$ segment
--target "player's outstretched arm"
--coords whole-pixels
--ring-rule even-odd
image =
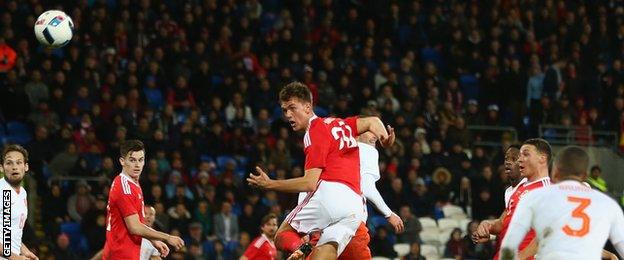
[[[393,227],[396,233],[400,233],[404,231],[404,226],[403,222],[398,215],[394,214],[390,208],[388,207],[383,198],[377,189],[375,185],[375,181],[373,177],[367,174],[363,174],[362,177],[361,186],[363,194],[367,200],[371,202],[384,216]]]
[[[163,241],[175,248],[176,250],[180,250],[184,245],[184,241],[180,237],[174,236],[161,232],[152,229],[140,222],[137,214],[132,214],[124,218],[125,223],[128,228],[129,233],[140,236],[149,240],[158,240]]]
[[[94,256],[89,259],[91,260],[101,260],[102,258],[103,253],[103,249],[101,249],[101,250],[97,252]]]
[[[261,189],[276,190],[274,191],[294,193],[314,191],[315,190],[322,171],[320,168],[314,168],[306,170],[304,176],[300,177],[283,180],[271,180],[268,176],[260,167],[256,167],[256,171],[258,174],[251,173],[247,179],[248,183],[253,186]]]
[[[357,119],[357,130],[359,134],[369,131],[375,135],[380,142],[383,147],[387,148],[393,145],[396,138],[394,133],[394,129],[388,125],[386,128],[380,118],[372,116],[374,117],[361,117]]]

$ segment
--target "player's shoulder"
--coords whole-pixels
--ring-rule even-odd
[[[261,235],[255,239],[252,243],[253,246],[257,248],[261,248],[268,240],[264,235]]]
[[[0,189],[5,190],[10,189],[10,185],[8,183],[5,179],[5,177],[1,177],[3,178],[0,178]]]

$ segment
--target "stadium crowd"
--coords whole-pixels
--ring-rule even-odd
[[[467,125],[510,126],[518,130],[520,139],[537,135],[538,124],[578,125],[624,134],[624,5],[616,1],[424,1],[355,0],[351,1],[209,0],[201,1],[115,0],[59,1],[58,5],[40,1],[10,0],[0,2],[0,104],[3,142],[22,142],[30,152],[30,167],[40,200],[39,221],[46,237],[34,238],[31,224],[30,237],[59,259],[85,258],[103,248],[107,197],[111,179],[118,174],[119,144],[134,137],[147,143],[147,159],[141,183],[146,202],[156,208],[155,228],[183,236],[188,250],[171,256],[180,259],[206,255],[210,259],[236,259],[259,232],[261,217],[270,212],[282,217],[296,205],[296,195],[252,190],[243,179],[258,164],[275,178],[302,176],[303,142],[282,119],[276,96],[282,86],[297,79],[311,88],[319,116],[379,115],[396,129],[399,138],[393,149],[380,152],[382,178],[377,185],[391,209],[405,220],[407,231],[397,236],[380,221],[370,221],[373,255],[394,256],[393,243],[414,243],[412,259],[418,259],[420,217],[443,218],[442,206],[449,204],[460,205],[475,221],[500,216],[507,177],[502,173],[503,149],[513,141],[510,136],[474,136]],[[74,38],[68,46],[54,50],[41,49],[32,34],[35,18],[46,9],[63,9],[75,22]],[[450,235],[444,256],[482,259],[491,255],[492,245],[475,245],[458,229]],[[476,146],[474,140],[494,138],[502,147]],[[79,181],[62,180],[68,177],[95,177]]]

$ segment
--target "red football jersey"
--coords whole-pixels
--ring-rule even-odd
[[[277,255],[277,250],[273,242],[268,239],[263,233],[262,235],[257,238],[253,240],[244,253],[244,256],[251,260],[272,260],[276,259]]]
[[[144,205],[142,190],[139,184],[134,182],[130,177],[121,172],[114,180],[110,189],[107,210],[106,242],[104,248],[103,255],[103,259],[139,259],[142,237],[130,234],[124,222],[124,218],[137,213],[141,223],[144,223],[144,213],[143,209]]]
[[[360,170],[359,152],[357,140],[355,139],[358,135],[357,130],[357,117],[350,117],[345,119],[335,118],[322,118],[314,116],[310,121],[310,125],[304,136],[305,169],[320,168],[323,170],[319,178],[326,181],[339,182],[345,184],[358,194],[361,194],[360,183]]]
[[[520,185],[512,195],[509,201],[507,208],[507,213],[503,219],[501,232],[498,237],[497,244],[497,252],[493,259],[499,259],[499,253],[502,242],[507,231],[517,206],[522,197],[532,190],[536,189],[550,185],[550,177],[546,177],[532,182],[526,182]],[[519,250],[526,248],[535,237],[535,232],[531,229],[526,235],[519,246]],[[533,259],[532,257],[529,259]]]

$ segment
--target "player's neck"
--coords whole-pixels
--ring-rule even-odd
[[[131,175],[127,174],[127,172],[122,170],[121,174],[124,175],[131,180],[137,184],[139,183],[139,179],[138,177],[136,178],[132,177]]]
[[[548,174],[548,170],[546,167],[545,169],[541,168],[536,170],[538,171],[537,172],[531,176],[530,176],[527,178],[528,182],[533,182],[543,178],[545,178],[549,176]]]
[[[565,176],[567,177],[563,177],[558,180],[558,184],[559,182],[568,181],[575,181],[581,183],[583,183],[583,181],[580,177],[574,176]]]

